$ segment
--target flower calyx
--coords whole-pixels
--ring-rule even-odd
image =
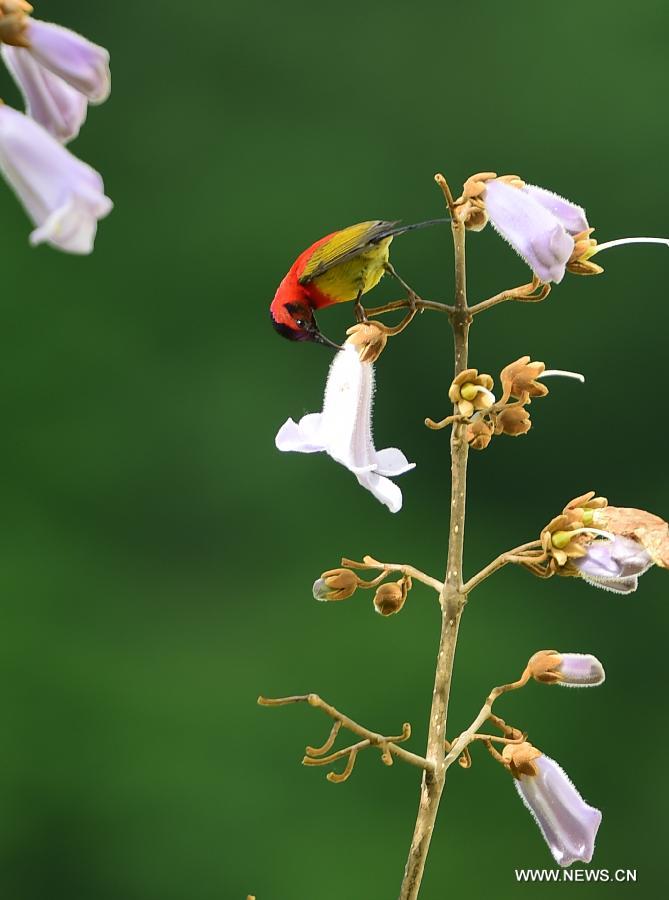
[[[538,769],[534,761],[543,754],[527,740],[517,744],[513,743],[506,744],[502,752],[501,756],[504,763],[515,779],[519,779],[523,775],[534,777],[538,774]]]
[[[406,575],[396,582],[390,582],[380,585],[377,589],[373,601],[374,607],[376,612],[385,617],[397,614],[403,607],[409,592],[412,586],[412,581],[410,577]]]
[[[604,270],[602,267],[591,261],[590,257],[597,252],[597,240],[590,237],[594,229],[588,228],[582,232],[574,235],[574,248],[566,266],[567,271],[573,274],[586,276],[602,274]]]
[[[313,583],[313,597],[320,601],[338,601],[350,598],[360,585],[360,579],[354,572],[346,568],[335,568],[325,572]]]
[[[352,344],[358,352],[361,362],[372,364],[376,362],[387,344],[389,329],[383,323],[376,321],[368,321],[359,323],[347,329],[348,338],[347,343]]]
[[[28,47],[26,32],[28,15],[33,11],[33,7],[24,0],[0,0],[0,43],[18,47]]]

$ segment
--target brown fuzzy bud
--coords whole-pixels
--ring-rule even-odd
[[[522,775],[537,776],[538,770],[534,761],[543,754],[529,742],[525,741],[519,744],[507,744],[502,751],[502,756],[507,763],[512,774],[516,779]]]
[[[397,613],[402,609],[411,586],[411,578],[404,577],[397,582],[393,582],[382,584],[376,591],[373,602],[376,612],[384,616],[389,616]]]
[[[357,349],[362,363],[375,363],[385,348],[388,338],[387,332],[384,325],[379,322],[370,321],[352,326],[346,332],[349,337],[346,343],[352,343]]]
[[[320,601],[336,601],[348,599],[354,594],[358,586],[358,576],[352,571],[345,568],[337,568],[323,573],[319,579],[314,582],[313,593],[314,598]]]
[[[494,431],[493,426],[481,417],[477,415],[467,427],[465,435],[471,449],[476,450],[483,450],[488,446],[492,438]]]
[[[26,36],[27,20],[28,14],[33,11],[33,7],[24,0],[0,0],[0,42],[19,47],[29,47]]]
[[[531,427],[531,421],[529,413],[522,406],[511,406],[501,410],[496,419],[496,433],[500,434],[503,433],[512,436],[518,436],[527,433]]]

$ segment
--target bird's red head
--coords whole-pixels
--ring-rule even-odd
[[[299,285],[288,285],[284,279],[278,290],[270,307],[270,315],[273,326],[280,335],[292,341],[306,341],[318,343],[337,349],[342,349],[322,334],[314,317],[313,309],[309,302],[307,297]]]

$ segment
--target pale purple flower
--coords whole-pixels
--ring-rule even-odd
[[[31,220],[37,226],[30,236],[31,245],[46,243],[69,253],[86,254],[92,251],[97,228],[97,222],[111,211],[113,204],[105,195],[102,178],[95,170],[75,157],[57,141],[40,125],[27,116],[5,105],[0,103],[0,170],[23,204]]]
[[[585,209],[544,188],[527,184],[514,184],[498,178],[485,181],[484,201],[489,218],[496,231],[518,252],[540,281],[560,283],[563,279],[568,263],[577,264],[571,259],[576,246],[575,239],[576,235],[584,245],[577,261],[585,262],[602,251],[621,245],[635,243],[655,243],[669,245],[669,239],[650,237],[621,238],[600,244],[586,236],[590,231]]]
[[[27,49],[3,44],[0,49],[3,59],[24,97],[27,114],[38,122],[58,140],[65,144],[76,137],[86,118],[88,102],[84,95],[42,66],[35,60]]]
[[[563,226],[568,233],[574,236],[587,230],[589,226],[586,214],[584,209],[550,190],[534,185],[527,184],[520,189],[550,212]]]
[[[639,542],[627,537],[613,536],[609,540],[595,541],[588,545],[586,556],[572,559],[572,563],[579,571],[581,578],[589,584],[620,594],[629,594],[638,588],[638,578],[646,572],[653,564],[651,556]]]
[[[111,89],[111,79],[109,67],[109,54],[106,49],[95,44],[73,31],[58,25],[28,18],[25,34],[27,45],[26,51],[40,64],[84,95],[91,103],[98,104],[106,101]]]
[[[490,220],[496,230],[518,253],[541,281],[558,283],[563,279],[567,264],[574,249],[574,239],[565,227],[564,220],[578,216],[574,211],[569,218],[565,209],[561,209],[559,218],[554,209],[547,208],[548,201],[542,189],[537,189],[541,201],[525,188],[514,186],[500,179],[486,181],[484,198],[486,209]],[[564,204],[572,206],[568,201],[557,198]],[[582,212],[579,207],[573,208]]]
[[[585,802],[564,771],[554,760],[542,754],[532,761],[537,770],[537,775],[522,774],[514,779],[519,795],[535,820],[556,862],[562,866],[567,866],[576,861],[590,862],[593,856],[595,839],[602,817],[601,812]]]
[[[602,684],[605,679],[604,669],[600,661],[594,656],[590,654],[572,653],[560,653],[560,662],[554,669],[561,677],[557,684],[574,687],[597,686]]]
[[[298,423],[288,418],[275,437],[278,450],[308,453],[324,451],[355,474],[358,481],[393,512],[400,511],[402,504],[402,492],[387,476],[397,476],[415,467],[396,447],[376,451],[373,442],[371,424],[374,383],[374,371],[371,363],[362,363],[354,346],[348,342],[336,355],[331,365],[326,386],[322,412],[304,415]]]

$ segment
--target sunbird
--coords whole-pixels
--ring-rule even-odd
[[[395,271],[389,260],[389,247],[395,236],[411,230],[450,221],[449,219],[437,219],[409,225],[402,225],[398,222],[376,220],[359,223],[332,233],[318,240],[299,255],[282,281],[270,306],[270,314],[273,326],[280,335],[294,341],[309,341],[340,349],[338,345],[322,334],[314,318],[314,311],[337,303],[355,301],[358,320],[364,319],[364,311],[360,303],[361,297],[376,286],[386,272],[392,274],[412,297],[414,293]]]

